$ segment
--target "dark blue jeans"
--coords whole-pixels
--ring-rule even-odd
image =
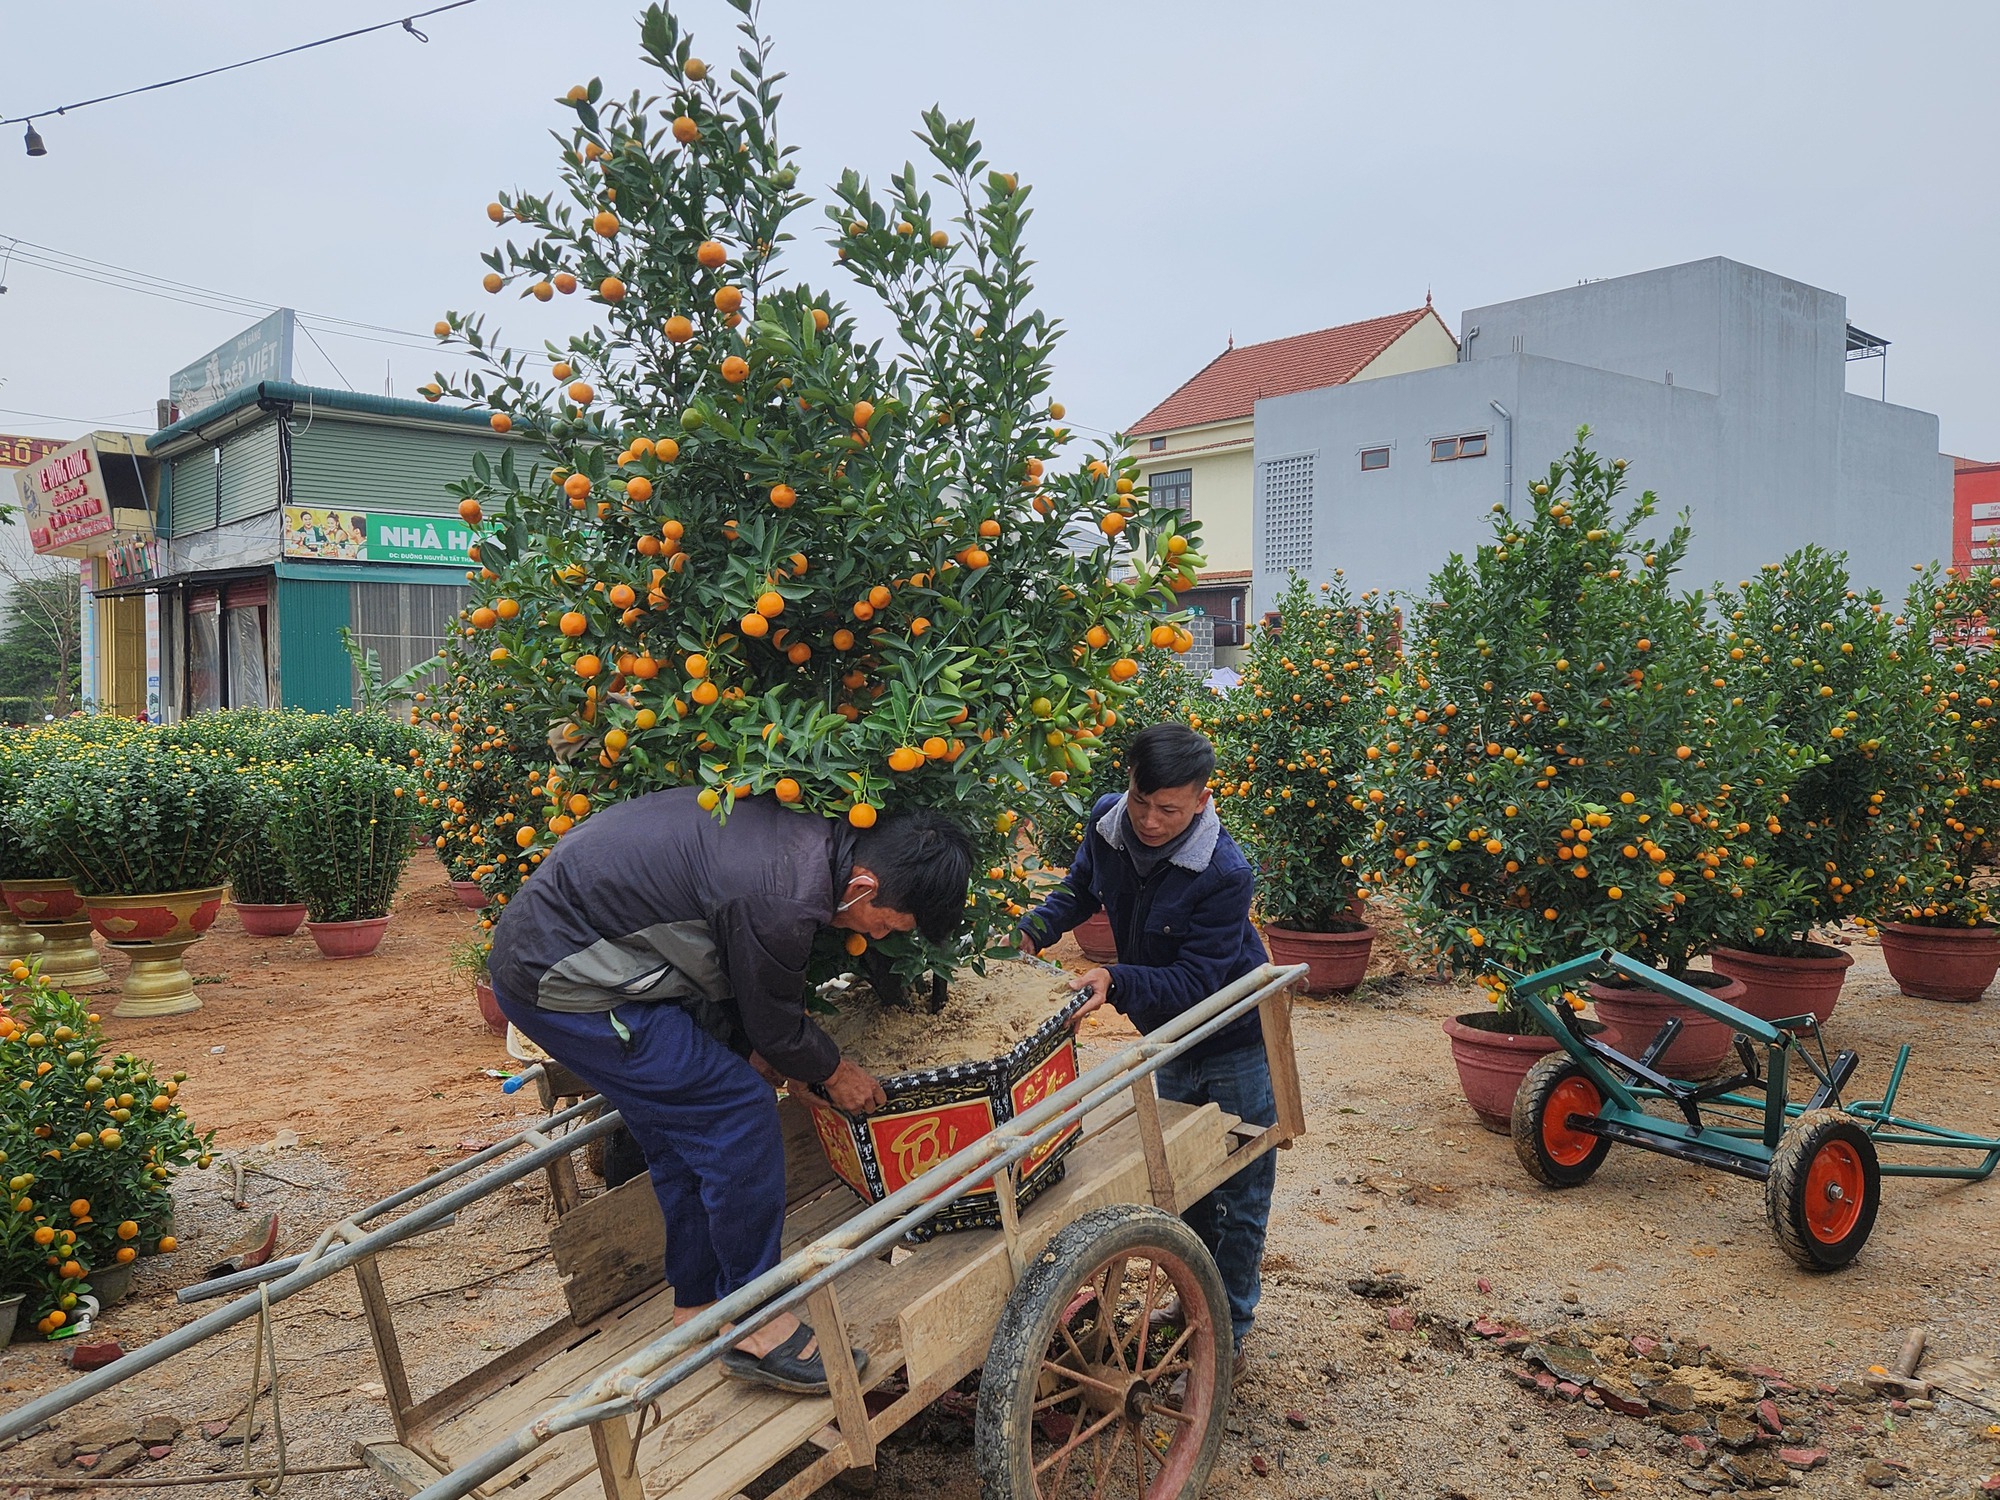
[[[1239,1346],[1251,1328],[1260,1293],[1260,1269],[1276,1173],[1275,1153],[1267,1152],[1184,1212],[1183,1217],[1215,1258],[1229,1300],[1234,1339]],[[1251,1045],[1200,1059],[1176,1058],[1165,1064],[1156,1075],[1160,1097],[1193,1105],[1211,1103],[1253,1125],[1265,1126],[1276,1122],[1275,1097],[1262,1041]]]
[[[646,1160],[666,1228],[665,1272],[678,1307],[701,1307],[739,1289],[778,1263],[785,1210],[785,1160],[774,1090],[743,1059],[704,1033],[682,1007],[668,1003],[631,1003],[616,1010],[631,1039],[621,1040],[607,1013],[571,1014],[516,1004],[496,993],[500,1007],[519,1029],[616,1107]]]

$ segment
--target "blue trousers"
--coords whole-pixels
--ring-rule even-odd
[[[678,1307],[700,1307],[741,1288],[778,1263],[785,1210],[785,1162],[775,1092],[746,1061],[699,1029],[685,1009],[669,1003],[631,1003],[615,1012],[631,1038],[621,1039],[607,1013],[571,1014],[518,1004],[496,994],[501,1009],[517,1027],[615,1107],[643,1153],[666,1226],[665,1272]]]
[[[1260,1270],[1276,1174],[1275,1153],[1267,1152],[1182,1213],[1215,1260],[1228,1296],[1234,1340],[1238,1346],[1250,1330],[1261,1291]],[[1201,1058],[1179,1057],[1168,1062],[1155,1074],[1160,1098],[1196,1105],[1211,1103],[1250,1124],[1264,1126],[1277,1121],[1273,1086],[1262,1041],[1252,1045]]]

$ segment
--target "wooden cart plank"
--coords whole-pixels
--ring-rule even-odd
[[[441,1477],[441,1471],[400,1443],[385,1441],[354,1444],[353,1451],[370,1470],[407,1495],[414,1495]]]

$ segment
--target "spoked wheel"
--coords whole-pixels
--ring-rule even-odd
[[[1219,1447],[1230,1386],[1233,1351],[1226,1295],[1213,1259],[1183,1220],[1147,1206],[1121,1205],[1093,1211],[1064,1228],[1024,1273],[1000,1319],[983,1373],[977,1404],[975,1458],[983,1500],[1193,1500],[1202,1493]]]
[[[1839,1110],[1819,1110],[1802,1115],[1779,1143],[1766,1184],[1767,1214],[1780,1245],[1803,1268],[1818,1271],[1838,1269],[1856,1258],[1872,1230],[1880,1202],[1880,1170],[1873,1140],[1854,1120]]]
[[[1511,1116],[1511,1132],[1518,1158],[1531,1176],[1546,1185],[1559,1188],[1578,1186],[1594,1173],[1610,1149],[1610,1139],[1575,1128],[1569,1122],[1573,1116],[1594,1117],[1603,1107],[1603,1093],[1580,1065],[1563,1053],[1556,1053],[1539,1060],[1528,1072],[1516,1093]]]

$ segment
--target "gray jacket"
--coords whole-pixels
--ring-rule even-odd
[[[510,901],[494,930],[489,973],[498,994],[560,1012],[602,1012],[630,1002],[671,1002],[686,1005],[711,1032],[734,1031],[778,1070],[807,1082],[822,1082],[839,1064],[838,1046],[805,1014],[806,968],[815,935],[831,918],[851,872],[853,835],[846,824],[790,810],[768,797],[739,801],[724,824],[698,806],[695,788],[644,794],[579,820]]]

